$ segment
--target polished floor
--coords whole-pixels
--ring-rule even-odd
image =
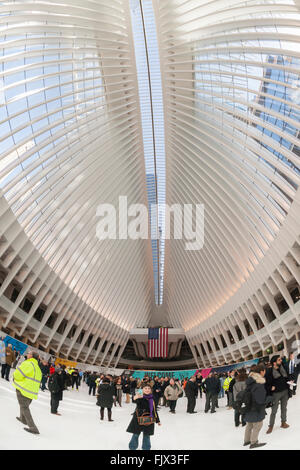
[[[0,449],[107,449],[126,450],[131,435],[125,432],[135,405],[124,403],[122,407],[113,408],[113,422],[99,420],[99,409],[95,404],[96,400],[94,396],[89,396],[87,387],[84,383],[78,392],[74,390],[64,392],[64,398],[60,405],[59,411],[63,416],[50,415],[50,395],[48,391],[40,392],[38,400],[33,402],[31,406],[32,415],[40,431],[40,435],[32,435],[25,432],[21,423],[15,419],[20,415],[15,390],[10,382],[0,379]],[[214,449],[218,450],[237,449],[247,450],[242,446],[244,428],[235,428],[233,418],[233,410],[226,410],[224,398],[219,401],[219,408],[215,414],[204,414],[204,399],[197,398],[196,414],[191,415],[186,414],[186,398],[179,398],[175,416],[168,412],[168,408],[162,408],[159,413],[162,425],[156,427],[155,434],[151,440],[153,450],[163,450]],[[271,435],[266,435],[266,430],[268,426],[268,417],[264,422],[260,437],[261,442],[267,442],[266,446],[258,450],[300,449],[300,391],[298,396],[294,397],[289,401],[288,410],[288,417],[289,429],[280,429],[280,416],[278,412],[274,430]]]

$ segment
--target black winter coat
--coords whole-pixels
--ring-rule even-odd
[[[236,380],[234,377],[230,382],[228,390],[230,393],[233,393],[233,387],[236,382]]]
[[[137,415],[141,417],[143,413],[148,413],[150,412],[148,400],[145,398],[139,398],[133,401],[136,405],[136,409],[134,413],[130,423],[126,431],[133,434],[139,434],[143,432],[147,435],[154,435],[154,424],[147,426],[141,426],[138,424]],[[158,414],[155,408],[155,404],[153,399],[153,416],[155,417],[156,423],[160,422]]]
[[[210,377],[212,378],[207,378],[204,383],[205,391],[217,395],[220,391],[221,388],[219,379],[218,379],[214,377]]]
[[[168,385],[169,387],[169,379],[168,381],[164,381],[161,385],[162,394],[163,392],[164,394],[164,392],[167,387]]]
[[[123,393],[130,394],[130,382],[128,381],[124,381],[123,385],[122,386]]]
[[[64,373],[64,381],[65,387],[71,386],[72,381],[71,376],[69,373],[65,372]]]
[[[96,386],[96,382],[95,382],[97,378],[97,375],[95,374],[90,374],[87,379],[87,384],[89,387],[94,386]]]
[[[163,392],[162,391],[162,387],[160,383],[155,381],[154,380],[153,391],[153,395],[158,398],[162,396]]]
[[[113,403],[114,387],[107,383],[103,383],[99,385],[97,393],[98,394],[97,403],[98,406],[106,408],[112,408]]]
[[[41,370],[43,376],[48,376],[50,373],[50,368],[48,364],[46,365],[45,365],[41,363],[39,366]]]
[[[50,376],[48,384],[49,392],[50,390],[51,395],[55,395],[55,397],[58,401],[63,399],[64,381],[62,373],[60,374],[56,372]]]
[[[185,393],[187,398],[194,398],[197,396],[198,392],[198,387],[197,383],[193,382],[190,380],[187,381],[185,388]]]
[[[252,406],[250,411],[245,414],[245,421],[247,422],[254,423],[262,421],[266,415],[265,409],[266,399],[266,391],[264,383],[257,383],[253,377],[255,377],[259,374],[255,374],[248,377],[246,381],[246,390],[250,391],[252,395]]]
[[[134,393],[136,388],[137,388],[137,381],[135,380],[131,381],[130,382],[130,393]]]
[[[267,394],[270,395],[277,392],[281,392],[285,390],[288,390],[289,387],[287,383],[288,379],[288,375],[286,371],[282,365],[278,370],[274,369],[273,367],[267,370],[266,377],[266,384]],[[275,390],[271,391],[273,386],[275,386]]]
[[[200,391],[203,387],[203,379],[202,377],[200,378],[196,378],[196,383],[198,387],[198,388]]]

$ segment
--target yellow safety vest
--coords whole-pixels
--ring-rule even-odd
[[[32,358],[24,361],[15,371],[13,375],[13,384],[16,389],[20,391],[22,395],[28,398],[33,399],[37,399],[41,381],[42,377],[42,373],[36,359]]]
[[[229,386],[232,379],[232,377],[227,377],[229,378],[226,378],[223,385],[223,388],[226,392],[229,388]]]

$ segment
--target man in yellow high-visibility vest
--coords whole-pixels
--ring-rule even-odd
[[[223,386],[223,388],[227,396],[227,405],[228,409],[232,409],[232,394],[229,389],[230,385],[230,383],[232,380],[234,375],[234,371],[230,371],[229,375],[228,376],[225,380]]]
[[[20,406],[20,417],[16,417],[19,421],[28,426],[24,430],[33,434],[39,434],[39,431],[33,420],[29,407],[33,399],[37,399],[42,377],[42,373],[38,364],[39,354],[31,351],[27,355],[27,359],[18,367],[16,369],[13,376],[13,384],[16,389],[17,398]]]

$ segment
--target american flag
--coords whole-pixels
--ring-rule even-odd
[[[161,357],[166,358],[168,353],[168,328],[148,328],[148,357],[152,358]]]

